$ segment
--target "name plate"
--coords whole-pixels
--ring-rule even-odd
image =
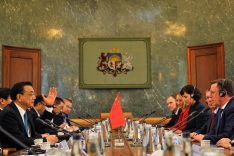
[[[124,146],[124,143],[122,142],[118,142],[120,143],[115,143],[115,146]]]

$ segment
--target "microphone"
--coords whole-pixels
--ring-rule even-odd
[[[63,132],[71,136],[73,135],[69,133],[71,132],[68,132],[64,131],[59,129],[61,128],[54,127],[47,123],[41,119],[40,118],[36,118],[36,121],[39,123],[49,127],[52,129],[54,129],[60,132]],[[47,118],[47,120],[48,120],[48,119]]]
[[[171,130],[178,125],[184,121],[191,116],[192,116],[198,111],[194,111],[183,120],[177,124],[175,125],[171,128],[168,130]]]
[[[95,118],[88,114],[86,115],[94,119],[96,121],[94,122],[99,122],[99,121],[95,119]]]
[[[142,119],[147,116],[149,115],[147,114],[145,114],[137,120],[135,121],[138,121]]]
[[[151,115],[155,113],[157,111],[153,111],[145,117],[141,120],[140,119],[139,123],[142,122]]]
[[[66,130],[60,127],[49,120],[47,119],[45,119],[46,122],[53,125],[55,127],[59,129],[62,129],[62,131],[70,134],[73,135],[73,133]]]
[[[86,116],[83,116],[83,118],[89,121],[93,124],[95,124],[95,122],[90,119]]]
[[[25,149],[26,149],[31,153],[34,155],[35,155],[37,154],[28,147],[28,146],[23,143],[18,139],[11,134],[5,130],[0,126],[0,132],[1,132],[5,135],[7,136],[19,145]]]
[[[86,120],[85,119],[78,116],[78,118],[83,120],[93,125],[93,123],[89,122],[90,121]]]
[[[41,119],[40,118],[36,118],[36,121],[41,124],[42,124],[51,128],[55,128],[53,127]]]
[[[210,111],[210,107],[207,107],[205,108],[199,113],[193,117],[188,121],[173,131],[174,132],[180,128],[194,119],[198,116],[208,111],[209,109]]]
[[[58,116],[63,117],[61,118],[67,119],[67,120],[76,124],[84,128],[84,126],[75,122],[76,121],[71,120],[64,116],[59,114]]]
[[[154,126],[161,123],[166,120],[173,117],[174,116],[176,115],[174,114],[170,115],[172,116],[167,116],[153,124],[151,125],[155,125]]]

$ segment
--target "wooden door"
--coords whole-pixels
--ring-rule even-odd
[[[187,47],[187,60],[188,66],[187,64],[188,70],[188,84],[191,84],[195,86],[200,90],[203,95],[202,96],[201,102],[205,104],[205,90],[207,90],[212,85],[209,83],[213,80],[220,78],[225,78],[225,64],[224,59],[225,61],[224,52],[224,42],[220,42],[222,43],[216,43],[212,44],[195,46],[191,46]]]
[[[30,48],[16,47],[4,45],[2,45],[2,87],[6,87],[11,88],[15,83],[25,81],[29,81],[32,83],[36,94],[41,94],[41,50],[39,49]]]

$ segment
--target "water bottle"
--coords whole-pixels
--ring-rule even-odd
[[[189,132],[185,132],[183,133],[183,137],[182,141],[183,141],[182,146],[182,150],[181,153],[182,151],[182,156],[192,156],[192,148],[191,144],[190,133]]]
[[[83,156],[82,152],[81,139],[81,135],[77,134],[78,135],[73,135],[73,143],[72,147],[71,156]]]
[[[93,133],[89,135],[89,141],[87,147],[87,155],[90,156],[100,156],[101,154],[100,155],[100,150],[99,146],[97,142],[97,134],[95,133]]]

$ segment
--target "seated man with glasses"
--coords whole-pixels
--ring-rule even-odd
[[[52,118],[52,122],[62,128],[66,128],[64,127],[68,126],[68,123],[65,123],[59,124],[55,122],[55,116],[59,114],[63,111],[64,103],[63,99],[62,99],[58,97],[56,97],[55,101],[54,105],[55,103],[55,108],[54,106],[53,111],[55,115],[53,119]]]
[[[214,122],[215,124],[212,129],[211,132],[205,135],[197,135],[194,139],[193,141],[209,140],[211,144],[215,144],[220,140],[224,138],[229,138],[233,135],[233,131],[232,129],[234,125],[234,82],[229,79],[218,79],[213,81],[212,80],[211,85],[210,92],[214,101],[215,107],[219,107],[219,111],[218,111]],[[217,144],[217,146],[221,146],[219,145]]]
[[[35,129],[33,121],[32,116],[28,109],[34,106],[35,95],[33,87],[31,82],[20,82],[18,83],[17,83],[12,87],[10,97],[11,95],[12,102],[6,106],[2,112],[0,114],[0,124],[4,130],[5,130],[16,138],[23,143],[28,146],[34,145],[34,140],[38,138],[42,138],[42,135],[35,132]],[[0,134],[0,141],[3,145],[3,148],[15,148],[19,150],[24,148],[19,144],[14,141],[7,136],[1,133]],[[51,144],[55,144],[58,140],[58,138],[52,135],[43,138],[44,143],[45,142],[47,141]]]
[[[195,132],[191,133],[190,132],[190,137],[193,138],[197,135],[200,134],[205,134],[210,133],[213,128],[215,123],[214,124],[215,117],[218,111],[218,107],[217,106],[216,107],[214,103],[214,99],[213,99],[209,88],[208,90],[205,91],[206,95],[206,96],[205,100],[207,104],[210,108],[211,112],[212,110],[212,114],[210,114],[210,115],[207,122],[205,122],[207,123]]]
[[[32,114],[35,128],[37,133],[43,134],[46,133],[53,134],[57,134],[57,130],[52,129],[47,126],[43,125],[39,123],[38,123],[36,119],[39,118],[44,121],[45,121],[45,119],[51,120],[54,116],[54,113],[52,112],[53,108],[49,107],[46,106],[48,106],[48,102],[46,103],[44,99],[46,99],[48,101],[49,96],[54,96],[52,97],[51,98],[52,104],[54,103],[56,96],[55,94],[51,95],[48,95],[48,97],[43,99],[43,96],[41,95],[36,96],[36,98],[34,102],[34,107],[31,108],[30,111]]]

